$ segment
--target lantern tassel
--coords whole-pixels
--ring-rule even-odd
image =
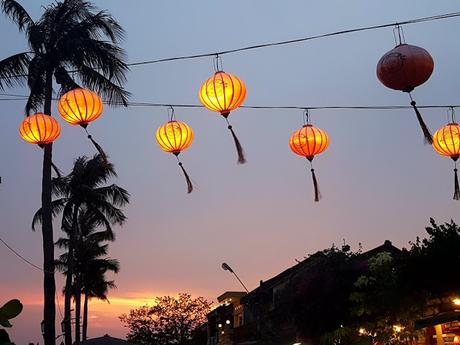
[[[108,161],[106,153],[104,151],[100,145],[93,139],[91,135],[88,135],[88,139],[90,139],[90,140],[93,144],[101,156],[104,162],[107,163]]]
[[[416,105],[416,103],[413,99],[411,102],[411,106],[413,107],[417,117],[419,123],[423,133],[424,134],[425,142],[426,143],[431,145],[433,142],[432,133],[431,135],[430,131],[424,121]]]
[[[457,169],[455,166],[454,173],[454,194],[453,199],[456,200],[460,200],[460,189],[458,177]]]
[[[318,182],[316,176],[315,171],[312,167],[311,169],[312,177],[313,181],[315,197],[314,201],[317,202],[321,199],[321,195],[319,189]]]
[[[185,177],[187,184],[187,193],[190,194],[193,190],[193,186],[190,178],[188,174],[183,166],[182,162],[179,161],[178,165],[179,165]]]
[[[237,163],[239,164],[243,164],[246,163],[246,160],[242,146],[234,131],[233,132],[233,127],[230,125],[228,125],[228,128],[230,131],[234,140],[235,146],[237,151],[238,157]]]

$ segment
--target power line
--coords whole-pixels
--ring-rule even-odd
[[[312,110],[357,110],[397,110],[412,109],[414,107],[406,105],[362,105],[348,106],[340,105],[318,106],[307,105],[303,106],[292,105],[269,106],[259,105],[243,105],[239,108],[259,110]],[[181,103],[173,104],[169,103],[139,102],[134,101],[132,102],[128,102],[128,107],[162,107],[169,108],[167,107],[182,108],[205,108],[202,104],[191,104]],[[444,105],[421,105],[417,108],[424,109],[435,109],[460,108],[460,104],[446,104]],[[5,100],[11,101],[11,100],[15,101],[27,99],[27,95],[7,94],[0,93],[0,96],[4,95],[8,96],[19,97],[17,98],[12,98],[5,99],[0,98],[0,101]],[[104,100],[104,104],[123,105],[122,103],[112,103]],[[52,99],[56,101],[59,99]]]
[[[14,249],[0,237],[0,242],[3,243],[6,248],[7,248],[18,257],[32,267],[43,272],[45,271],[40,267],[36,265],[27,259],[25,258]]]
[[[228,54],[251,50],[299,43],[307,41],[358,32],[378,29],[403,25],[420,23],[425,22],[452,18],[460,16],[460,12],[450,13],[413,19],[400,22],[396,22],[378,25],[348,29],[329,33],[288,40],[255,45],[247,46],[233,49],[214,52],[191,55],[187,55],[167,58],[152,60],[150,60],[128,63],[128,66],[136,66],[152,64],[171,61],[192,59],[215,56]]]
[[[412,19],[402,21],[370,26],[347,29],[328,33],[304,37],[300,38],[253,45],[227,50],[198,54],[187,55],[151,60],[139,61],[126,64],[131,67],[181,60],[186,60],[223,55],[240,52],[277,46],[280,46],[299,43],[318,39],[325,38],[359,32],[379,29],[404,25],[435,21],[453,18],[460,16],[460,12],[449,13]],[[27,73],[21,75],[1,76],[0,79],[28,77]],[[78,70],[70,71],[68,73],[76,73]]]

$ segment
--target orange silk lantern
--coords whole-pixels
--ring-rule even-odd
[[[452,122],[436,131],[433,137],[433,143],[432,145],[435,151],[440,155],[450,157],[454,162],[454,195],[453,200],[460,200],[460,190],[458,178],[457,167],[457,161],[460,156],[460,127],[456,122]]]
[[[316,176],[315,171],[312,165],[312,162],[315,156],[320,154],[328,148],[329,144],[329,139],[327,133],[321,129],[314,126],[307,122],[303,127],[292,134],[290,138],[289,145],[292,151],[296,154],[305,157],[310,163],[315,195],[315,201],[318,202],[321,197]],[[309,118],[307,112],[307,119]]]
[[[81,88],[76,88],[64,94],[60,99],[58,103],[58,111],[63,119],[67,122],[73,125],[79,125],[85,129],[88,137],[99,153],[104,161],[107,161],[107,156],[102,148],[92,137],[88,132],[87,129],[88,124],[100,117],[103,111],[103,103],[101,98],[94,92],[90,90]]]
[[[202,84],[199,93],[199,98],[202,104],[208,109],[219,113],[226,119],[228,127],[233,137],[238,156],[238,163],[242,164],[246,162],[243,149],[233,129],[228,120],[229,113],[238,108],[244,101],[246,97],[246,87],[243,81],[234,75],[218,70],[215,74]]]
[[[77,88],[66,93],[61,97],[58,103],[58,110],[62,118],[67,122],[73,125],[79,125],[86,128],[89,123],[97,119],[103,113],[103,106],[102,99],[94,92],[87,89]]]
[[[22,122],[19,128],[20,134],[23,140],[29,143],[36,144],[42,147],[53,142],[59,137],[61,132],[59,123],[52,116],[46,115],[42,113],[39,113],[26,117]]]
[[[420,47],[404,43],[401,38],[401,29],[398,25],[397,29],[400,37],[398,45],[393,49],[385,54],[380,60],[377,65],[377,77],[386,87],[408,93],[411,99],[411,105],[415,112],[426,141],[431,144],[433,140],[432,136],[419,111],[414,100],[412,98],[411,92],[414,88],[423,84],[430,78],[434,68],[434,62],[430,54],[424,49]]]
[[[187,150],[192,144],[194,137],[193,131],[186,123],[174,120],[172,116],[170,121],[159,127],[156,132],[156,139],[161,149],[166,152],[174,154],[176,157],[179,165],[185,177],[187,184],[187,192],[190,193],[193,191],[193,186],[189,176],[178,157],[181,152]]]

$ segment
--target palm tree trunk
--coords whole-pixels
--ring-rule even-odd
[[[87,338],[88,317],[88,296],[89,295],[85,294],[84,301],[83,320],[83,340],[84,342]]]
[[[72,283],[73,265],[73,248],[72,239],[69,242],[68,254],[68,258],[66,280],[65,288],[64,309],[64,319],[65,329],[64,333],[65,345],[72,345],[72,338],[71,315],[71,300],[72,294],[71,287]]]
[[[42,193],[41,197],[42,207],[42,228],[43,248],[44,262],[43,260],[44,278],[44,345],[55,345],[55,296],[54,255],[54,245],[53,232],[51,202],[52,201],[51,188],[52,151],[52,144],[50,143],[44,147],[44,152],[42,176]],[[44,113],[51,115],[52,81],[52,72],[48,70],[46,76],[46,91],[44,106]]]
[[[76,282],[75,287],[76,285],[75,294],[75,342],[80,342],[81,338],[80,318],[81,314],[81,274],[78,272],[76,272]]]
[[[72,228],[70,232],[69,237],[68,257],[66,278],[65,291],[64,311],[65,333],[65,345],[72,345],[72,336],[71,313],[72,284],[72,279],[74,271],[74,246],[76,239],[76,235],[78,218],[78,205],[74,205],[73,215],[72,222]]]

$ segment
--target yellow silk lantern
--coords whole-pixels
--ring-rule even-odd
[[[193,130],[186,123],[174,120],[171,120],[158,128],[156,132],[156,139],[161,149],[166,152],[174,154],[183,173],[187,184],[187,192],[190,193],[193,191],[193,186],[189,176],[178,157],[181,152],[187,150],[192,144],[194,137]]]
[[[233,129],[228,120],[229,113],[238,108],[244,101],[246,97],[246,87],[243,81],[236,76],[220,70],[202,84],[199,93],[199,98],[202,104],[209,110],[220,113],[225,119],[234,141],[238,156],[237,162],[241,164],[245,163],[246,160],[242,146]]]
[[[453,122],[443,127],[436,131],[433,137],[433,141],[432,145],[435,151],[440,155],[450,157],[454,162],[454,195],[453,200],[460,200],[460,189],[459,185],[457,168],[456,164],[460,156],[460,127],[457,123]]]
[[[47,144],[51,143],[57,139],[60,135],[60,126],[56,119],[51,116],[42,113],[38,113],[33,115],[26,117],[22,122],[19,128],[20,135],[24,141],[29,143],[36,144],[42,147]]]
[[[230,112],[238,108],[244,101],[246,97],[246,87],[243,81],[236,76],[222,71],[217,71],[215,74],[202,84],[199,94],[200,102],[207,108],[212,111],[219,112],[223,116],[227,118]]]
[[[163,151],[177,155],[181,152],[189,148],[192,143],[194,138],[194,134],[192,130],[186,123],[178,121],[171,120],[157,129],[156,135],[156,139],[160,147]]]
[[[97,119],[103,113],[103,106],[102,99],[94,92],[87,89],[77,88],[66,93],[61,97],[58,103],[58,110],[63,119],[67,122],[73,125],[79,125],[85,128],[89,123]]]
[[[290,138],[289,145],[292,151],[296,154],[305,157],[310,163],[312,177],[314,188],[315,197],[314,198],[315,202],[319,201],[321,197],[319,190],[318,181],[314,169],[312,165],[312,161],[316,155],[319,155],[327,149],[329,145],[329,139],[327,133],[323,130],[308,123],[301,128],[293,133]],[[309,118],[308,112],[307,111],[306,113],[308,122]]]

